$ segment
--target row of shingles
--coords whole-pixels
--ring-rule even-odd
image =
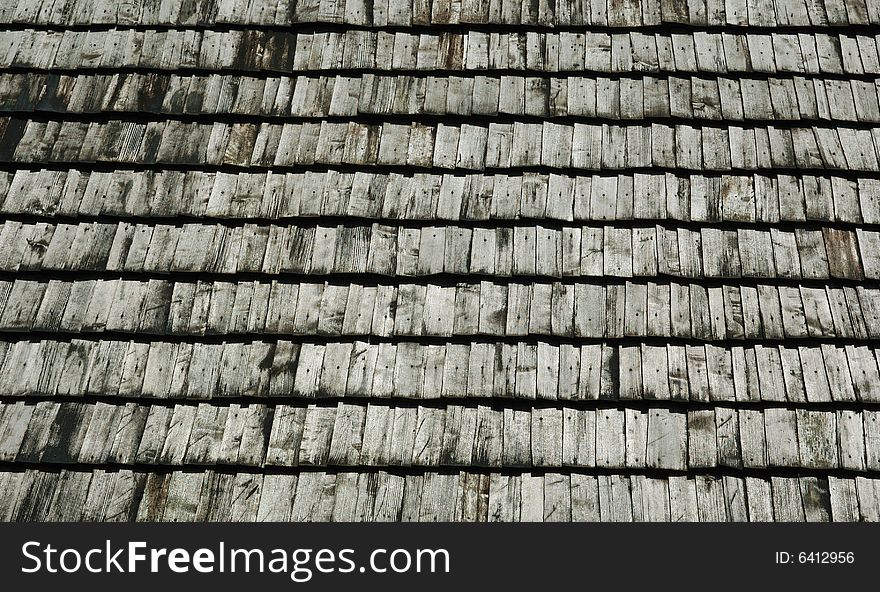
[[[174,26],[215,25],[284,26],[296,23],[341,23],[353,25],[410,27],[415,26],[459,24],[501,24],[550,26],[647,27],[669,24],[701,26],[812,27],[880,24],[880,10],[870,0],[822,0],[815,2],[800,0],[776,0],[765,7],[745,0],[567,0],[552,2],[521,2],[513,0],[473,0],[462,2],[450,0],[395,0],[391,2],[366,3],[362,0],[333,1],[325,0],[306,0],[293,3],[277,0],[252,0],[236,2],[180,3],[168,0],[143,4],[121,5],[79,0],[42,0],[38,3],[21,0],[11,2],[0,11],[0,22],[40,25],[163,25]]]
[[[474,222],[490,220],[605,221],[674,220],[711,225],[721,223],[825,222],[845,225],[880,224],[880,182],[875,179],[781,175],[771,176],[680,176],[651,173],[610,176],[591,175],[575,177],[529,173],[521,175],[469,175],[353,173],[335,171],[296,173],[219,173],[196,171],[129,171],[37,170],[20,169],[0,174],[0,210],[5,214],[76,217],[177,217],[261,219],[332,217],[410,220],[440,220]]]
[[[83,74],[78,75],[13,72],[0,76],[0,111],[35,110],[75,114],[122,113],[229,115],[257,120],[283,117],[322,118],[366,115],[481,116],[579,117],[629,120],[678,118],[735,121],[768,121],[825,120],[870,123],[880,122],[880,81],[809,78],[696,78],[680,77],[598,78],[592,77],[540,78],[517,76],[387,76],[371,74],[348,76],[246,77],[218,74],[194,76],[161,73]]]
[[[192,29],[170,30],[121,29],[105,30],[46,31],[29,29],[0,31],[0,67],[51,69],[101,68],[112,69],[131,67],[184,71],[188,69],[287,73],[299,71],[351,69],[400,70],[516,70],[540,72],[673,72],[827,74],[860,76],[880,73],[877,39],[873,34],[710,32],[644,34],[640,33],[570,32],[440,32],[422,33],[349,30],[334,32],[216,31]]]
[[[445,521],[574,521],[579,522],[684,521],[689,522],[762,521],[879,521],[880,480],[864,477],[753,477],[696,475],[692,476],[650,477],[639,475],[591,475],[574,472],[526,473],[490,473],[460,472],[401,474],[386,471],[271,473],[229,473],[212,471],[147,473],[141,471],[96,469],[49,471],[32,470],[0,473],[0,517],[8,521]]]
[[[776,169],[831,170],[879,172],[880,128],[858,129],[839,127],[721,127],[655,124],[637,125],[528,123],[492,123],[485,125],[368,124],[327,122],[298,124],[192,123],[177,119],[143,122],[137,119],[85,122],[57,119],[42,120],[0,116],[1,145],[0,162],[33,165],[39,163],[111,163],[121,168],[130,164],[202,167],[295,167],[353,165],[375,167],[411,167],[461,171],[536,168],[559,171],[573,170],[680,169],[691,171],[720,171]]]
[[[372,344],[361,341],[316,343],[264,342],[217,343],[98,341],[75,339],[68,342],[52,340],[1,342],[0,394],[32,401],[62,397],[108,398],[119,401],[162,400],[167,402],[232,401],[272,402],[334,398],[351,400],[487,402],[547,406],[556,401],[589,406],[591,401],[623,401],[637,406],[660,402],[700,405],[741,405],[764,404],[872,406],[880,402],[880,375],[877,350],[867,345],[789,347],[785,346],[732,347],[631,344],[551,345],[543,342],[507,344],[489,343],[421,345],[412,342]]]
[[[824,222],[833,225],[880,225],[880,183],[877,179],[780,175],[724,175],[712,177],[649,173],[575,177],[529,173],[514,175],[385,174],[368,172],[234,173],[191,171],[101,171],[20,169],[0,174],[0,212],[9,215],[128,218],[232,218],[270,221],[289,218],[337,217],[376,219],[481,222],[490,220],[603,221],[679,221],[713,225],[722,223],[757,224]]]
[[[526,409],[500,408],[470,404],[427,406],[350,403],[295,405],[192,403],[166,404],[38,401],[0,404],[0,462],[27,463],[200,466],[221,464],[234,466],[401,467],[587,468],[694,472],[706,468],[880,471],[880,411],[828,411],[771,407],[740,409],[722,406],[688,411],[654,407],[646,409],[604,407],[593,409],[552,406]]]
[[[365,285],[344,283],[188,281],[108,279],[68,280],[18,280],[0,281],[0,292],[6,301],[0,312],[0,330],[99,334],[107,332],[137,335],[226,336],[262,334],[308,336],[370,336],[400,338],[494,337],[619,338],[673,338],[703,341],[871,339],[880,334],[880,290],[863,287],[831,288],[759,284],[755,286],[633,282],[563,284],[558,282],[428,284]]]
[[[699,278],[770,278],[863,280],[880,278],[880,232],[869,230],[817,229],[687,228],[660,226],[571,226],[556,228],[543,226],[465,227],[452,224],[419,227],[383,225],[228,225],[205,223],[170,224],[100,223],[60,223],[8,221],[0,224],[0,272],[37,271],[61,271],[237,274],[376,274],[382,276],[431,276],[440,275],[647,278],[666,277]]]

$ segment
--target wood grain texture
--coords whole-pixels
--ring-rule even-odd
[[[877,521],[880,462],[880,127],[880,10],[864,0],[777,0],[768,9],[751,0],[591,0],[518,3],[328,0],[118,4],[45,0],[0,5],[0,476],[0,519],[7,521]]]

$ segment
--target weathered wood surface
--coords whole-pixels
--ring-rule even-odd
[[[5,356],[0,365],[0,386],[5,396],[24,397],[86,396],[199,401],[246,397],[272,402],[323,397],[368,397],[376,399],[472,399],[535,398],[564,401],[629,400],[706,403],[777,404],[787,403],[805,408],[835,402],[848,406],[880,403],[878,349],[867,346],[781,346],[763,345],[725,346],[643,345],[635,347],[607,341],[578,345],[539,343],[489,343],[426,345],[410,341],[377,344],[364,341],[331,341],[325,344],[292,342],[287,340],[214,343],[135,342],[73,338],[69,341],[38,340],[4,343]],[[29,416],[32,408],[19,401],[19,410],[2,421]],[[534,382],[529,386],[516,372],[529,373]],[[624,360],[641,360],[640,373]]]
[[[319,521],[520,521],[537,522],[562,520],[591,521],[708,521],[741,522],[792,521],[877,521],[876,500],[880,483],[876,478],[716,477],[707,476],[655,478],[640,476],[594,476],[577,472],[484,474],[466,471],[413,477],[377,470],[355,473],[309,471],[301,474],[230,474],[213,471],[149,473],[124,469],[108,471],[79,469],[54,472],[25,471],[0,473],[4,501],[2,518],[7,521],[194,521],[267,520],[284,522]],[[339,495],[351,479],[351,498]]]
[[[174,281],[162,279],[71,280],[0,280],[0,289],[10,297],[0,311],[0,332],[45,331],[61,333],[114,333],[193,336],[229,335],[366,336],[393,337],[534,336],[568,338],[676,337],[703,341],[790,340],[792,348],[814,339],[876,339],[880,332],[880,289],[855,286],[827,289],[760,283],[750,286],[658,282],[612,279],[601,285],[586,282],[460,283],[451,286],[415,284],[403,279],[396,283],[363,285],[333,282],[260,281]],[[647,298],[649,290],[689,295],[690,306]],[[431,305],[439,297],[456,316],[439,318]],[[603,311],[588,296],[607,303]],[[842,349],[826,352],[843,360]]]
[[[764,7],[742,0],[632,0],[526,3],[241,1],[120,3],[44,0],[0,5],[0,437],[0,520],[282,521],[878,521],[880,514],[880,91],[880,8],[864,0],[775,1]]]
[[[540,467],[549,468],[573,467],[681,471],[719,467],[833,469],[857,466],[872,472],[880,469],[873,447],[878,436],[876,412],[838,414],[833,411],[768,407],[760,411],[724,406],[695,411],[657,407],[639,409],[538,406],[529,411],[513,409],[483,409],[475,405],[395,406],[389,402],[279,405],[213,403],[152,404],[64,403],[8,403],[0,407],[4,430],[0,443],[2,460],[94,465],[112,462],[123,465],[155,459],[156,464],[173,466],[227,464],[252,467],[295,466],[365,467],[369,466],[468,467],[477,453],[486,454],[488,468]],[[415,436],[388,447],[374,444],[376,423],[415,422]],[[480,415],[502,425],[501,438],[492,442],[493,452],[478,437],[477,425]],[[72,429],[67,440],[53,438],[53,423]],[[849,456],[839,458],[844,448]]]
[[[783,128],[767,126],[723,128],[666,123],[581,124],[529,123],[474,125],[370,124],[328,121],[304,123],[194,123],[178,120],[144,123],[124,119],[90,122],[30,119],[17,115],[1,118],[0,161],[10,163],[47,164],[114,163],[119,166],[138,164],[169,166],[224,166],[265,168],[325,165],[373,165],[378,167],[401,166],[452,171],[514,169],[613,171],[651,167],[663,170],[718,171],[790,169],[877,172],[879,139],[871,131],[819,126]],[[554,135],[571,138],[571,151],[539,150],[542,140],[554,145]],[[377,136],[370,142],[354,142],[348,137]],[[122,147],[116,139],[122,135],[130,143]],[[769,149],[754,153],[757,141]],[[795,137],[806,144],[794,150]]]
[[[0,172],[0,212],[7,214],[37,214],[43,217],[65,216],[74,217],[111,216],[115,218],[144,217],[155,219],[193,216],[202,219],[239,219],[253,222],[322,216],[375,219],[465,221],[509,220],[598,221],[606,222],[647,220],[742,225],[750,223],[827,222],[853,226],[880,223],[880,180],[864,177],[852,180],[835,176],[746,175],[690,176],[657,173],[608,175],[569,175],[525,173],[521,175],[349,172],[268,173],[129,170],[102,171],[40,169],[36,167]],[[545,199],[543,211],[525,207],[524,197]],[[756,251],[748,261],[753,266],[760,265]],[[618,193],[617,186],[632,187],[632,193]],[[751,228],[741,229],[750,238]]]
[[[242,76],[219,73],[204,75],[154,73],[53,74],[16,72],[0,75],[0,112],[15,112],[30,109],[55,113],[84,114],[100,113],[182,115],[233,115],[259,122],[271,122],[290,117],[318,120],[325,117],[392,116],[505,116],[625,120],[688,118],[721,122],[776,121],[824,121],[875,124],[880,120],[877,80],[843,82],[816,74],[808,78],[768,78],[692,76],[650,75],[634,79],[596,79],[575,74],[546,78],[506,75],[384,75],[354,72],[350,75]],[[525,89],[528,84],[528,102],[508,104],[510,98],[500,91],[509,88]],[[793,140],[806,148],[808,139],[799,135]],[[216,94],[222,94],[225,100],[217,101]]]
[[[863,75],[880,73],[874,35],[847,34],[836,30],[797,33],[787,32],[703,32],[687,33],[591,32],[582,36],[565,32],[529,32],[524,44],[522,31],[492,33],[477,31],[430,33],[359,30],[291,32],[253,28],[218,31],[198,29],[108,29],[89,32],[27,29],[0,32],[0,46],[9,49],[0,56],[0,67],[21,66],[44,69],[102,68],[107,70],[129,66],[167,70],[199,69],[283,73],[320,70],[353,69],[449,71],[522,70],[538,72],[588,71],[597,73],[662,72],[833,74]],[[771,93],[766,85],[756,92]]]
[[[379,223],[355,225],[182,224],[104,223],[23,223],[17,221],[0,223],[0,242],[7,250],[0,271],[63,271],[235,274],[241,272],[275,275],[292,272],[316,276],[348,273],[405,276],[463,275],[474,274],[558,277],[606,276],[621,277],[656,277],[662,269],[666,275],[690,278],[786,278],[859,280],[880,278],[880,261],[875,250],[880,243],[880,231],[827,228],[797,231],[794,237],[779,228],[728,230],[706,227],[697,234],[688,228],[670,226],[570,225],[560,228],[518,226],[509,242],[504,239],[510,228],[472,228],[450,224],[444,227],[397,227]],[[604,273],[596,275],[589,259],[592,247],[584,238],[604,242]],[[688,270],[680,267],[691,240],[699,244],[698,260]],[[498,265],[511,248],[516,256],[511,270]],[[825,301],[825,296],[816,291],[803,293],[804,302]]]
[[[807,3],[776,0],[766,9],[756,11],[754,3],[743,0],[707,3],[702,0],[682,0],[677,2],[637,0],[593,0],[582,2],[565,0],[546,4],[522,7],[518,4],[451,3],[445,0],[422,2],[405,1],[375,6],[354,0],[325,3],[309,2],[290,3],[277,0],[199,3],[154,2],[143,5],[137,4],[110,5],[88,2],[45,0],[34,2],[21,0],[6,3],[0,13],[0,23],[24,23],[41,25],[132,24],[186,26],[203,25],[286,25],[306,23],[338,23],[379,27],[428,25],[473,24],[537,25],[542,27],[591,25],[604,27],[625,28],[671,24],[700,26],[815,27],[880,24],[880,10],[870,2],[822,0]],[[583,35],[567,33],[562,43],[583,43]]]

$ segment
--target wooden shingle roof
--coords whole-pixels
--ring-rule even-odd
[[[880,521],[880,3],[867,0],[391,0],[254,0],[110,2],[94,0],[12,0],[0,11],[0,520],[629,521]]]

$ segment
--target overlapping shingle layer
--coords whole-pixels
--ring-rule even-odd
[[[98,2],[94,0],[44,0],[0,5],[0,485],[0,520],[545,520],[880,521],[880,4],[864,0],[343,1]]]

